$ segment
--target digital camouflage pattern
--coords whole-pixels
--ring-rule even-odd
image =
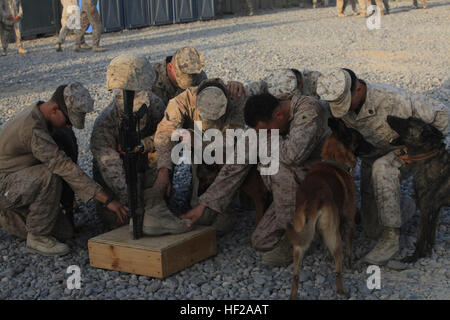
[[[167,64],[170,63],[173,57],[168,57],[163,61],[152,65],[153,70],[156,75],[156,79],[151,91],[161,98],[166,105],[169,103],[169,100],[175,98],[176,96],[184,91],[184,89],[175,86],[170,80],[167,74]],[[202,80],[207,79],[206,72],[202,71],[193,78],[192,86],[198,86]]]
[[[196,104],[197,98],[196,92],[198,87],[191,87],[171,100],[168,105],[163,118],[159,124],[155,136],[155,147],[158,154],[158,169],[162,168],[173,169],[173,164],[171,158],[171,149],[179,142],[171,141],[171,134],[177,129],[194,129],[194,121],[202,121],[203,125],[202,129],[203,131],[209,128],[213,127],[222,131],[231,128],[244,128],[244,118],[243,113],[245,98],[243,95],[235,100],[231,100],[224,115],[219,122],[213,121],[206,121],[201,117],[199,109]]]
[[[272,249],[280,240],[284,234],[287,221],[292,219],[295,209],[295,192],[298,184],[304,177],[310,165],[315,161],[319,159],[323,142],[330,133],[327,123],[329,112],[319,104],[318,100],[307,96],[302,96],[298,91],[291,100],[289,132],[286,136],[280,137],[279,154],[280,167],[278,173],[270,176],[261,176],[273,196],[273,203],[266,212],[252,235],[252,244],[255,249],[264,251]],[[214,182],[203,195],[199,197],[199,202],[209,208],[220,213],[224,212],[245,179],[252,166],[251,164],[225,164]]]
[[[63,7],[63,10],[61,20],[61,28],[59,34],[57,43],[62,44],[64,43],[66,38],[68,34],[71,29],[67,27],[67,21],[69,17],[73,14],[73,12],[69,12],[69,7],[73,6],[77,6],[78,8],[78,1],[76,0],[61,0],[61,3]],[[85,43],[83,34],[81,41],[81,43]]]
[[[92,112],[93,110],[94,101],[90,95],[89,91],[79,82],[75,82],[68,85],[64,90],[64,100],[67,107],[68,115],[70,121],[75,128],[80,129],[84,128],[85,117],[86,113]]]
[[[292,77],[295,74],[289,69],[278,69],[259,81],[253,82],[245,86],[245,89],[248,96],[264,93],[270,93],[276,96],[274,93],[292,95],[297,88],[297,82],[294,87],[294,83]],[[321,72],[305,70],[301,73],[302,87],[301,94],[304,95],[313,97],[318,99],[319,97],[317,93],[317,82]],[[273,89],[269,89],[270,86]]]
[[[192,47],[182,47],[176,51],[173,57],[176,81],[178,86],[183,89],[186,89],[192,86],[196,76],[201,72],[204,66],[204,60],[203,56],[196,48]]]
[[[351,104],[351,75],[346,71],[339,68],[330,71],[320,76],[317,82],[317,94],[325,101],[329,102],[332,115],[335,117],[339,118],[345,115],[349,111]]]
[[[76,48],[80,46],[85,33],[91,24],[92,27],[93,43],[93,48],[99,47],[102,28],[100,17],[96,7],[97,7],[97,0],[82,0],[81,11],[81,29],[78,29],[76,33],[75,44]]]
[[[3,54],[5,54],[8,47],[9,39],[9,33],[14,29],[17,47],[23,50],[21,39],[20,21],[15,23],[7,18],[12,17],[19,16],[21,20],[23,17],[23,11],[22,7],[21,0],[0,0],[0,39],[2,44]]]
[[[94,124],[90,142],[90,148],[93,155],[93,162],[95,167],[101,178],[101,181],[95,177],[102,185],[112,191],[113,195],[122,203],[128,203],[127,188],[123,166],[123,161],[118,149],[120,138],[119,133],[120,121],[124,111],[123,100],[123,95],[121,91],[116,93],[115,97],[109,106],[105,108],[97,118]],[[161,99],[148,90],[135,93],[134,108],[138,110],[144,103],[148,106],[148,112],[146,116],[142,121],[141,126],[142,143],[144,146],[144,152],[149,153],[155,153],[154,144],[153,140],[157,125],[164,115],[165,106]],[[148,170],[156,171],[156,161],[149,164]],[[154,184],[151,181],[150,185]]]
[[[432,124],[446,135],[448,128],[448,112],[446,106],[440,102],[423,95],[410,93],[402,89],[384,84],[366,83],[367,87],[366,101],[357,115],[353,111],[343,112],[344,108],[337,109],[339,115],[343,113],[341,118],[347,126],[357,130],[376,148],[375,152],[363,159],[362,172],[362,219],[367,233],[374,237],[381,232],[380,226],[396,228],[401,227],[401,217],[400,202],[401,198],[400,185],[402,171],[407,173],[405,163],[395,155],[395,149],[400,148],[389,143],[399,135],[387,124],[387,116],[391,115],[403,118],[413,117],[421,119]],[[323,88],[328,87],[325,100],[332,99],[344,93],[342,83],[333,85],[330,79],[321,79],[319,81],[319,89],[324,82]],[[336,105],[330,100],[331,112],[336,113]],[[345,94],[348,101],[350,94]]]
[[[106,84],[108,90],[115,89],[137,91],[147,90],[151,88],[156,79],[156,75],[147,59],[143,57],[125,54],[126,55],[121,55],[113,59],[107,67]]]
[[[88,177],[56,143],[53,139],[46,121],[39,108],[39,103],[26,108],[15,117],[4,125],[0,134],[0,210],[5,210],[4,215],[14,211],[16,216],[10,216],[13,220],[21,216],[26,220],[26,226],[28,231],[38,235],[48,235],[52,230],[60,209],[59,204],[61,200],[62,185],[63,179],[83,202],[87,202],[102,190],[100,186]]]

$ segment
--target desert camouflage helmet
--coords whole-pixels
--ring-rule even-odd
[[[283,94],[287,94],[289,95],[293,93],[297,89],[298,85],[298,81],[296,75],[291,69],[285,68],[283,69],[278,69],[271,72],[264,80],[266,82],[268,91],[271,95],[278,96]]]
[[[149,62],[146,58],[127,54],[125,55],[121,55],[113,59],[110,63],[107,69],[107,89],[109,90],[116,89],[138,91],[149,89],[153,86],[156,76]]]
[[[177,83],[180,88],[185,89],[191,87],[195,76],[200,73],[203,69],[204,65],[204,59],[202,54],[194,47],[182,47],[176,51],[173,57],[173,62],[175,71],[175,75]]]
[[[317,84],[317,93],[322,100],[329,102],[331,111],[334,117],[339,118],[347,114],[351,105],[351,78],[350,73],[340,68],[322,74],[319,78]]]
[[[85,117],[86,113],[92,112],[93,110],[94,101],[91,97],[88,90],[79,82],[69,84],[63,91],[64,97],[64,101],[67,107],[67,114],[71,123],[75,128],[80,129],[84,128]]]

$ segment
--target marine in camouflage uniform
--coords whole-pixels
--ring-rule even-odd
[[[99,14],[97,10],[97,0],[82,0],[81,11],[81,29],[78,29],[76,33],[75,44],[75,51],[80,52],[90,49],[86,47],[81,47],[82,40],[90,24],[92,26],[92,30],[93,40],[92,50],[98,52],[102,52],[107,50],[101,47],[100,46],[100,39],[102,31],[102,26]]]
[[[193,87],[189,88],[169,102],[163,120],[159,123],[155,137],[155,147],[158,153],[158,170],[173,171],[173,164],[171,156],[172,150],[177,143],[176,141],[171,141],[171,135],[175,130],[180,129],[194,130],[194,122],[198,121],[202,123],[202,132],[214,128],[225,134],[226,129],[243,129],[244,125],[243,114],[243,108],[245,99],[244,95],[231,99],[223,81],[219,79],[209,79],[204,81],[197,87]],[[198,204],[198,196],[209,186],[203,184],[198,172],[210,172],[211,177],[209,181],[214,179],[221,165],[213,165],[209,166],[204,163],[198,164],[192,163],[192,176],[193,174],[191,205],[194,206]],[[199,223],[214,226],[219,234],[224,234],[231,231],[232,225],[231,207],[229,206],[225,209],[225,214],[217,216],[217,213],[211,210],[206,213],[204,219]],[[207,146],[204,143],[202,151]]]
[[[350,1],[354,15],[356,15],[358,14],[356,6],[356,0],[337,0],[336,5],[339,17],[344,17],[346,16],[344,12],[348,3],[348,1]],[[365,12],[366,9],[365,0],[358,0],[361,8],[362,12]]]
[[[70,16],[76,12],[69,12],[69,7],[74,6],[78,7],[78,1],[76,0],[61,0],[61,3],[63,7],[63,11],[61,21],[61,27],[58,38],[56,46],[56,50],[57,52],[61,52],[62,51],[61,46],[65,41],[66,38],[68,34],[71,29],[67,27],[67,21]],[[83,33],[80,43],[81,48],[90,49],[90,48],[85,42],[85,38]]]
[[[279,171],[273,175],[262,175],[266,187],[272,192],[273,202],[267,210],[253,233],[251,238],[252,246],[258,251],[266,251],[263,255],[263,262],[272,265],[288,265],[292,259],[292,249],[284,235],[287,223],[292,220],[295,210],[295,196],[297,184],[301,182],[311,164],[319,159],[323,142],[330,133],[327,125],[328,111],[319,104],[317,99],[302,95],[297,90],[292,98],[284,103],[289,103],[288,124],[288,129],[285,135],[280,136],[279,145]],[[246,164],[225,164],[215,181],[199,199],[199,203],[207,208],[222,213],[232,200],[235,194],[254,165]],[[259,171],[263,165],[259,164]],[[249,150],[247,147],[247,160]]]
[[[319,98],[316,91],[317,87],[317,80],[321,73],[316,71],[305,70],[301,72],[295,69],[282,68],[273,71],[263,79],[249,84],[244,87],[248,96],[264,93],[269,93],[275,96],[283,94],[291,95],[296,90],[300,91],[301,95],[310,96],[318,99]]]
[[[399,247],[399,232],[402,221],[401,202],[407,203],[406,199],[402,201],[400,187],[401,177],[407,174],[408,169],[404,161],[395,154],[398,148],[389,143],[399,135],[387,124],[387,116],[391,115],[403,118],[413,117],[421,119],[427,123],[431,123],[445,134],[448,127],[448,111],[445,105],[435,100],[419,94],[413,94],[399,88],[383,84],[367,83],[359,79],[351,71],[340,69],[328,72],[320,77],[318,83],[318,92],[322,98],[330,103],[331,111],[334,116],[343,120],[347,126],[357,130],[377,149],[374,153],[362,159],[361,172],[362,220],[365,231],[370,237],[377,238],[382,231],[382,236],[375,247],[365,258],[366,262],[374,264],[383,264],[393,257]],[[360,106],[354,106],[352,102],[354,96],[360,99]],[[415,213],[414,205],[409,205],[412,209]]]
[[[23,17],[23,11],[21,3],[21,0],[0,0],[0,38],[2,45],[2,56],[6,56],[7,52],[8,45],[10,32],[14,29],[16,41],[17,48],[19,54],[24,54],[28,52],[22,46],[21,38],[20,21]]]
[[[43,255],[63,255],[70,251],[68,246],[59,242],[51,236],[55,230],[61,210],[60,204],[63,190],[63,180],[78,194],[82,201],[86,202],[93,198],[103,202],[107,201],[108,196],[104,193],[101,187],[86,175],[58,145],[52,137],[52,128],[63,128],[69,124],[83,130],[85,114],[93,110],[93,101],[87,90],[80,83],[74,83],[67,86],[59,86],[51,100],[43,103],[36,103],[25,109],[14,118],[5,124],[0,134],[0,215],[0,226],[7,231],[20,236],[26,236],[28,249]],[[123,216],[126,210],[115,201],[110,207],[114,206]]]
[[[164,61],[152,65],[153,70],[156,75],[156,79],[151,91],[161,98],[166,105],[168,104],[170,99],[172,99],[189,87],[198,86],[202,80],[207,78],[206,74],[203,70],[204,66],[204,59],[202,54],[195,47],[183,47],[178,49],[173,56],[166,57]]]
[[[91,138],[90,148],[93,155],[93,171],[94,179],[122,203],[128,203],[128,193],[120,146],[120,124],[124,111],[123,90],[115,93],[114,99],[110,105],[104,109],[95,122]],[[156,210],[152,202],[156,194],[151,190],[156,178],[157,154],[154,147],[154,134],[158,124],[164,115],[165,105],[161,99],[149,90],[137,90],[133,102],[133,111],[137,112],[144,103],[147,107],[147,113],[140,121],[141,147],[140,151],[148,161],[146,162],[143,186],[143,197],[145,201],[143,233],[147,235],[157,235],[148,228],[154,228],[154,225],[149,226],[149,220],[154,220],[153,211],[157,210],[166,214],[165,220],[169,220],[171,230],[159,228],[158,233],[175,233],[184,232],[188,230],[185,224],[179,219],[175,219],[168,209],[166,204],[161,204]],[[151,87],[155,79],[155,75],[148,61],[144,58],[127,55],[122,55],[112,60],[107,70],[107,89],[114,89],[122,87],[135,88]],[[113,229],[127,223],[119,221],[114,213],[102,206],[97,206],[97,213],[105,226],[109,229]]]

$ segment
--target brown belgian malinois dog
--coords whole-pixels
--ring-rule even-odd
[[[370,153],[374,149],[372,145],[364,140],[361,134],[353,129],[347,128],[341,120],[330,118],[328,124],[333,133],[324,143],[321,155],[323,161],[314,163],[299,187],[296,194],[296,212],[293,219],[293,223],[287,225],[287,236],[293,246],[294,270],[290,299],[295,299],[298,291],[298,277],[300,264],[315,235],[316,229],[320,231],[324,241],[335,261],[336,282],[337,294],[346,296],[342,279],[343,249],[342,245],[341,230],[345,235],[346,263],[351,267],[352,239],[355,227],[356,201],[356,190],[352,172],[357,163],[356,156]]]

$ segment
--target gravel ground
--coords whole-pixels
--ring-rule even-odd
[[[410,2],[392,2],[392,14],[382,18],[382,29],[369,31],[364,19],[353,17],[342,19],[336,17],[336,9],[332,7],[316,9],[289,9],[263,13],[250,17],[229,17],[221,20],[150,28],[103,35],[102,44],[110,50],[106,53],[73,53],[73,37],[66,43],[63,54],[54,51],[55,37],[26,41],[27,55],[17,55],[13,43],[7,57],[0,57],[0,123],[4,123],[24,107],[40,99],[47,100],[57,85],[77,80],[86,85],[96,101],[95,112],[87,116],[87,130],[77,132],[80,146],[80,166],[91,175],[91,155],[88,149],[89,132],[96,117],[108,104],[112,96],[105,88],[105,73],[108,62],[117,55],[127,52],[148,55],[153,63],[171,54],[180,46],[191,45],[198,47],[205,55],[207,75],[246,82],[259,79],[272,69],[285,66],[323,71],[330,67],[350,67],[363,79],[400,86],[414,92],[426,93],[448,104],[450,89],[449,71],[450,31],[450,2],[431,1],[427,10],[413,10]],[[0,230],[0,299],[288,299],[293,265],[286,268],[269,268],[260,263],[260,258],[249,245],[249,238],[254,227],[255,212],[236,212],[237,222],[234,231],[218,241],[218,254],[212,258],[197,264],[162,281],[148,277],[90,268],[86,240],[102,232],[91,203],[79,207],[76,223],[80,230],[75,240],[69,242],[73,252],[64,257],[48,258],[26,253],[25,242]],[[437,241],[433,255],[401,270],[385,267],[381,267],[381,290],[370,290],[366,286],[367,276],[366,267],[356,264],[353,270],[345,270],[344,284],[354,299],[450,299],[450,265],[450,211],[447,207],[438,224]],[[299,297],[303,299],[336,299],[332,259],[320,241],[315,240],[305,259],[301,269]],[[402,228],[400,258],[412,252],[419,220],[417,215]],[[66,289],[66,268],[71,265],[79,265],[82,272],[82,286],[80,290]],[[376,243],[366,238],[359,228],[355,236],[354,255],[359,259]],[[180,193],[187,190],[182,184],[190,178],[185,167],[177,171]],[[402,186],[406,192],[411,192],[411,184],[409,180]]]

